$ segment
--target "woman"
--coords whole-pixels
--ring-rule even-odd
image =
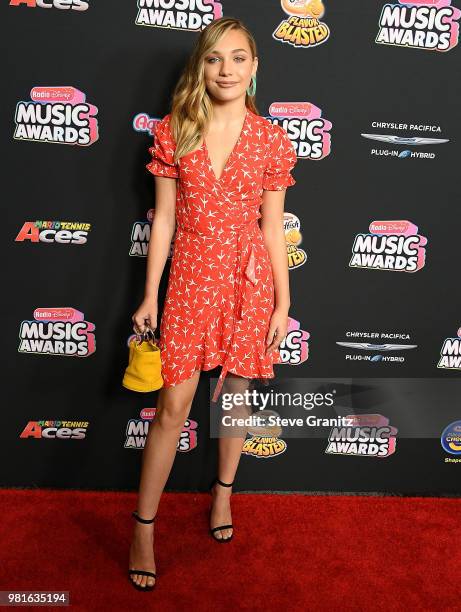
[[[286,244],[283,225],[285,188],[296,183],[290,173],[296,162],[294,147],[282,127],[271,123],[257,114],[254,99],[258,61],[254,38],[239,19],[222,18],[214,21],[200,33],[194,50],[175,90],[171,113],[157,123],[148,171],[155,175],[156,197],[148,257],[144,301],[132,317],[135,333],[157,328],[157,296],[159,284],[176,226],[174,249],[160,330],[160,346],[164,384],[159,392],[156,417],[150,427],[143,454],[139,494],[129,561],[129,577],[136,588],[149,591],[155,583],[156,571],[153,550],[153,524],[162,492],[172,467],[181,430],[189,414],[201,371],[223,366],[212,401],[217,401],[224,380],[229,391],[243,391],[252,379],[274,378],[273,364],[281,362],[279,346],[286,334],[290,302]],[[210,532],[219,543],[230,542],[233,534],[230,504],[231,490],[245,436],[223,438],[219,439],[219,473],[211,488]]]

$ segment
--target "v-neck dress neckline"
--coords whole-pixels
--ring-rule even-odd
[[[230,154],[222,171],[220,178],[217,178],[213,167],[207,145],[204,136],[203,139],[202,148],[206,156],[207,160],[210,170],[211,174],[216,182],[219,183],[224,179],[225,174],[232,159],[242,139],[243,134],[245,130],[248,118],[249,112],[248,108],[246,108],[246,112],[240,133],[238,138]]]

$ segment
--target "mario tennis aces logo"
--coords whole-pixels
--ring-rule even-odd
[[[10,0],[10,6],[24,6],[30,8],[40,8],[49,9],[53,8],[65,10],[86,11],[89,6],[88,2],[83,0]]]
[[[451,6],[452,0],[399,0],[399,4],[384,4],[379,23],[380,29],[375,42],[381,44],[416,48],[434,51],[448,51],[458,44],[459,30],[459,24],[455,22],[461,17],[461,11],[457,8]]]
[[[88,235],[92,224],[83,222],[53,221],[38,220],[34,222],[29,221],[24,223],[15,239],[16,242],[25,242],[49,244],[53,243],[64,244],[75,244],[79,245],[86,244]]]
[[[98,111],[96,107],[87,103],[85,94],[73,87],[34,87],[31,91],[31,101],[17,103],[15,118],[16,126],[14,134],[14,139],[85,146],[91,145],[99,138],[97,121],[95,117]]]

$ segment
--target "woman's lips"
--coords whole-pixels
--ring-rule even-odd
[[[217,82],[217,83],[220,87],[227,88],[235,86],[238,83],[223,83]]]

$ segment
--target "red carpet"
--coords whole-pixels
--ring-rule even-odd
[[[68,590],[72,610],[208,610],[214,607],[220,610],[290,609],[367,611],[426,610],[460,611],[458,587],[461,574],[460,533],[461,500],[448,498],[408,498],[361,496],[328,496],[233,494],[234,540],[226,545],[215,543],[207,533],[207,514],[210,498],[207,494],[164,493],[156,522],[156,556],[158,583],[152,592],[140,593],[130,585],[126,574],[136,495],[132,493],[113,493],[39,490],[0,490],[2,513],[0,526],[2,553],[0,590]]]

